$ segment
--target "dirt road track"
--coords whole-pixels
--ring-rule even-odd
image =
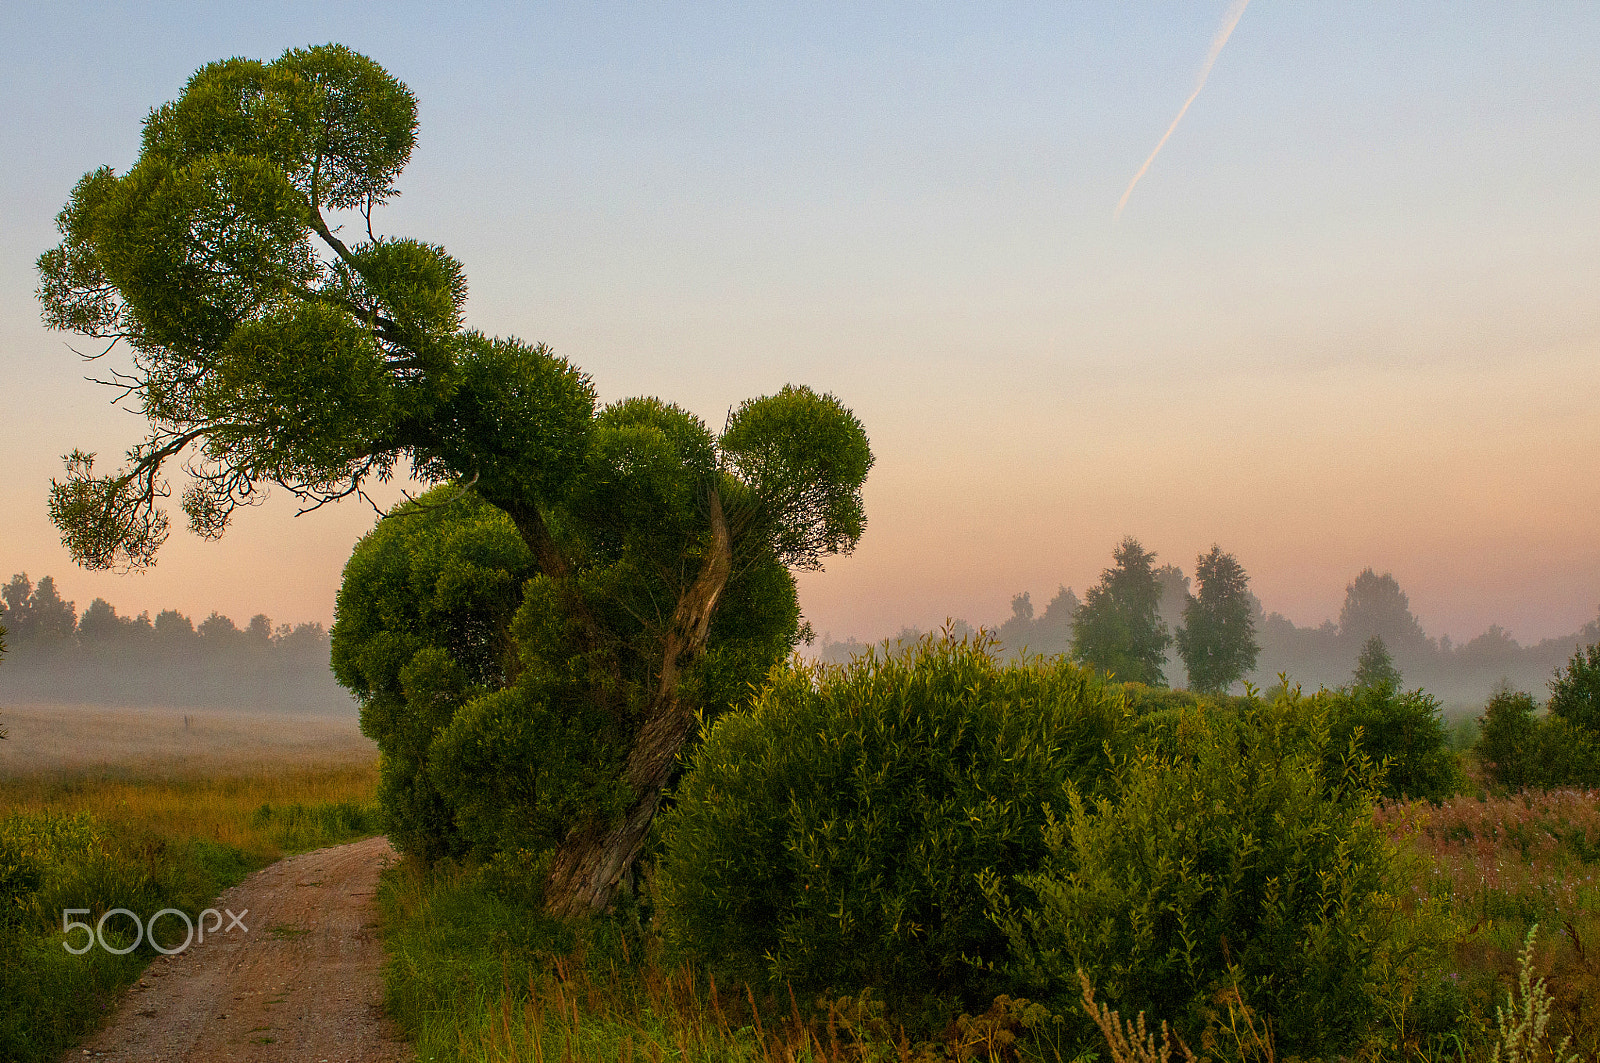
[[[63,1056],[64,1063],[230,1063],[235,1060],[256,1063],[403,1063],[413,1056],[382,1012],[381,947],[375,932],[377,917],[374,896],[379,872],[394,855],[386,839],[374,838],[280,860],[222,894],[213,906],[241,914],[248,931],[209,932],[205,942],[151,964],[140,984],[129,992],[111,1023],[88,1043]]]

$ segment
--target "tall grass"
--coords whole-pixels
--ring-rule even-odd
[[[1530,961],[1534,974],[1547,979],[1553,1041],[1571,1036],[1571,1047],[1583,1060],[1600,1063],[1600,839],[1600,791],[1560,790],[1497,796],[1485,793],[1459,796],[1435,806],[1422,802],[1395,802],[1381,808],[1376,815],[1398,843],[1416,857],[1413,896],[1444,900],[1460,928],[1446,976],[1459,994],[1464,1016],[1458,1038],[1462,1043],[1489,1045],[1497,1038],[1496,1014],[1506,991],[1522,977],[1519,967],[1529,934],[1537,924],[1548,928]]]
[[[1451,896],[1459,912],[1475,921],[1492,919],[1518,923],[1518,940],[1528,924],[1541,920],[1549,926],[1582,914],[1600,914],[1600,884],[1594,875],[1600,858],[1600,791],[1563,790],[1502,796],[1459,796],[1436,806],[1418,803],[1392,805],[1378,812],[1378,821],[1430,857],[1430,880],[1415,887]]]
[[[117,834],[169,839],[202,839],[242,850],[258,863],[270,862],[285,854],[376,833],[376,767],[374,763],[334,767],[266,767],[240,774],[215,776],[198,774],[143,776],[135,769],[107,769],[0,779],[0,811],[11,813],[42,812],[86,812]],[[306,808],[346,805],[363,810],[354,818],[326,822],[326,829],[307,831],[302,820],[286,811],[296,805]]]
[[[866,1061],[1074,1059],[1056,1040],[1061,1026],[1039,1006],[1003,997],[984,1015],[960,1017],[934,1041],[912,1043],[871,991],[844,997],[805,998],[789,990],[723,984],[691,966],[663,961],[658,943],[629,910],[579,926],[555,924],[534,908],[489,885],[482,873],[443,864],[427,871],[409,859],[386,873],[380,891],[389,959],[386,976],[389,1009],[415,1043],[418,1060],[482,1063],[509,1061],[721,1061],[731,1063],[862,1063]]]

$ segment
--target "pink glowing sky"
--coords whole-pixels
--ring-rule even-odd
[[[206,61],[337,39],[372,56],[409,84],[421,99],[421,143],[383,228],[442,243],[467,266],[473,327],[547,342],[591,372],[604,398],[659,393],[718,423],[729,406],[792,381],[835,392],[867,425],[878,460],[866,490],[870,527],[856,554],[801,579],[803,605],[818,633],[871,639],[952,616],[998,623],[1020,589],[1042,605],[1061,583],[1083,592],[1127,533],[1186,569],[1215,541],[1240,557],[1265,605],[1305,625],[1336,615],[1347,583],[1366,565],[1395,574],[1429,633],[1467,638],[1498,622],[1524,642],[1574,631],[1600,604],[1600,72],[1600,7],[1585,3],[1286,4],[1255,0],[1235,29],[1200,94],[1114,221],[1116,202],[1193,87],[1228,4],[540,5],[384,6],[381,20],[360,4],[12,5],[0,19],[0,227],[0,573],[51,574],[80,608],[99,595],[128,613],[162,608],[328,622],[343,561],[374,515],[352,502],[298,519],[278,496],[215,544],[175,532],[155,570],[132,577],[75,570],[43,513],[48,480],[73,446],[117,455],[140,433],[37,317],[32,260],[56,241],[51,218],[83,171],[133,161],[141,118]]]

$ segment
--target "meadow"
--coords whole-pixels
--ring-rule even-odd
[[[156,954],[148,941],[122,957],[95,948],[80,956],[62,949],[62,911],[89,908],[91,923],[111,908],[124,907],[146,916],[166,907],[197,914],[220,891],[283,855],[340,843],[378,832],[375,752],[350,719],[149,710],[110,711],[71,706],[30,706],[3,713],[9,737],[0,744],[0,996],[0,1059],[52,1060],[106,1019],[119,997]],[[109,939],[119,935],[114,921],[105,928]]]
[[[1517,954],[1531,929],[1539,927],[1534,969],[1545,980],[1553,1002],[1549,1027],[1554,1042],[1571,1037],[1571,1050],[1587,1061],[1600,1059],[1600,865],[1600,790],[1573,789],[1495,794],[1481,787],[1438,804],[1401,802],[1379,808],[1378,818],[1408,857],[1413,899],[1441,903],[1453,926],[1446,976],[1451,999],[1470,1017],[1459,1039],[1466,1042],[1491,1040],[1496,1007],[1515,978]]]
[[[328,768],[370,765],[377,754],[372,742],[360,733],[355,713],[339,716],[159,708],[115,709],[97,705],[7,704],[0,712],[9,739],[0,743],[0,786],[71,776],[187,777],[268,775],[283,768],[311,764]]]

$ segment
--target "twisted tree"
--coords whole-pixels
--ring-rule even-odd
[[[364,722],[386,740],[379,718],[408,712],[438,736],[485,699],[512,700],[559,721],[563,705],[603,722],[584,732],[603,753],[588,762],[613,800],[569,811],[547,860],[543,903],[566,915],[604,907],[639,851],[659,796],[704,701],[715,617],[731,582],[743,579],[793,603],[791,572],[853,548],[866,524],[859,490],[873,461],[862,425],[833,398],[798,386],[740,405],[717,435],[686,411],[652,398],[599,407],[589,377],[544,346],[485,336],[463,326],[466,285],[461,265],[437,245],[376,234],[374,212],[392,197],[417,137],[416,99],[376,63],[339,45],[289,51],[273,62],[232,59],[202,67],[177,99],[148,115],[138,160],[125,175],[103,167],[82,178],[58,218],[63,243],[38,259],[44,320],[51,328],[78,331],[130,356],[104,380],[148,420],[149,432],[114,473],[97,472],[94,455],[75,450],[51,490],[49,512],[77,562],[93,569],[148,566],[168,534],[169,468],[179,462],[188,477],[180,505],[195,534],[220,537],[237,511],[277,484],[311,507],[357,495],[401,470],[445,489],[401,510],[445,536],[452,507],[486,505],[513,528],[529,559],[475,639],[441,644],[369,610],[347,636],[341,676],[365,702]],[[794,645],[797,612],[780,607],[745,625],[743,675]],[[450,587],[381,588],[347,579],[340,616],[387,595],[450,596]],[[450,651],[471,644],[495,666],[467,668]],[[538,791],[540,764],[498,767],[525,771],[523,792]]]

